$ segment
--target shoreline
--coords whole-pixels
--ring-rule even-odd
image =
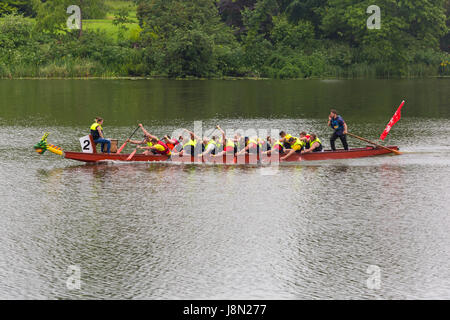
[[[87,77],[0,77],[0,80],[128,80],[132,81],[141,80],[164,80],[187,81],[198,80],[202,81],[213,80],[225,80],[229,81],[248,80],[260,81],[263,80],[297,81],[320,80],[407,80],[430,79],[445,79],[450,78],[450,76],[444,75],[440,76],[412,77],[392,77],[388,78],[378,77],[351,77],[353,78],[345,77],[321,77],[299,78],[289,78],[283,79],[259,77],[225,77],[201,78],[195,77],[175,78],[171,78],[163,76],[137,77],[132,77],[128,76],[122,77],[103,77],[99,76]]]

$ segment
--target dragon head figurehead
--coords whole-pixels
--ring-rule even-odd
[[[43,137],[41,138],[40,142],[39,142],[35,145],[34,146],[35,151],[40,154],[42,154],[48,149],[47,138],[49,134],[50,133],[45,133]]]

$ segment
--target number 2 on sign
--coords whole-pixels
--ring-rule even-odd
[[[80,141],[81,146],[83,154],[84,153],[93,153],[93,147],[90,138],[89,134],[88,136],[85,136],[79,139]]]

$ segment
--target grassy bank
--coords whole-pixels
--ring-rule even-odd
[[[103,32],[109,37],[115,40],[119,40],[124,37],[127,39],[138,41],[139,35],[142,30],[139,26],[137,22],[125,23],[124,26],[126,29],[121,33],[119,28],[113,24],[113,19],[92,19],[90,20],[84,20],[83,22],[84,30],[89,31],[98,31]]]
[[[41,66],[25,65],[17,65],[9,67],[0,65],[0,79],[30,79],[34,78],[39,79],[201,79],[223,79],[228,80],[251,79],[255,80],[274,79],[273,77],[257,76],[230,76],[210,77],[206,78],[202,77],[188,77],[176,78],[165,75],[140,75],[130,76],[127,71],[121,72],[114,68],[109,69],[96,62],[79,60],[81,61],[77,61],[55,62]],[[439,74],[434,69],[428,66],[418,65],[410,66],[407,72],[407,76],[400,77],[390,75],[387,70],[385,74],[377,75],[381,67],[377,66],[358,65],[345,69],[337,67],[329,66],[329,71],[319,76],[303,77],[298,78],[294,77],[286,77],[281,79],[305,80],[312,79],[390,79],[402,78],[407,79],[441,77],[445,78],[450,77],[450,72]]]
[[[136,41],[139,39],[139,35],[142,30],[139,26],[136,16],[136,7],[133,3],[117,0],[108,0],[106,3],[108,10],[104,19],[93,19],[83,20],[84,29],[88,31],[96,31],[105,32],[105,34],[113,39],[118,40],[122,38],[130,39]],[[120,9],[126,9],[128,12],[129,23],[124,23],[122,29],[113,23],[115,17]]]

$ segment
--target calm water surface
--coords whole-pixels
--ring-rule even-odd
[[[7,299],[403,299],[450,298],[450,79],[430,80],[284,81],[198,81],[26,80],[0,81],[0,220],[0,299]],[[219,123],[224,129],[283,129],[296,133],[302,130],[317,132],[328,148],[330,132],[325,123],[330,107],[336,107],[347,121],[351,132],[373,140],[377,139],[402,99],[407,99],[401,119],[388,136],[387,143],[400,146],[404,155],[283,165],[274,170],[259,166],[232,165],[112,163],[89,166],[51,154],[37,155],[32,148],[46,130],[51,133],[48,141],[67,150],[80,150],[78,138],[85,135],[95,115],[105,117],[105,135],[124,141],[139,121],[158,136],[182,127],[193,128],[193,121],[202,120],[205,131]],[[69,266],[78,266],[81,272],[81,289],[71,290],[66,286]],[[368,289],[366,271],[372,264],[381,270],[380,289]],[[350,146],[366,145],[351,139]]]

